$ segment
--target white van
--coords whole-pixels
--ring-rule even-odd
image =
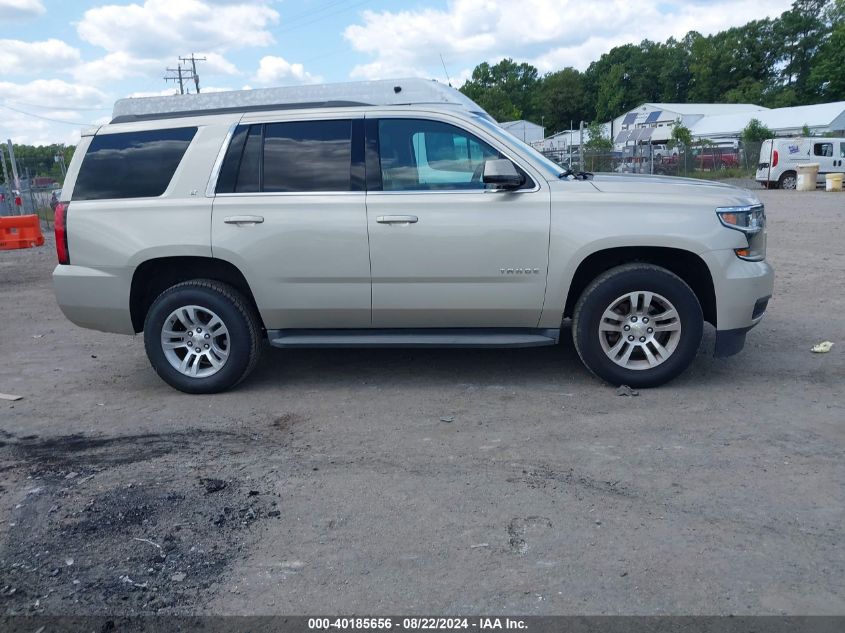
[[[809,163],[819,163],[819,169],[817,184],[824,184],[826,173],[845,173],[845,138],[827,137],[794,137],[792,138],[768,139],[762,143],[758,168],[756,172],[756,180],[768,188],[795,189],[797,181],[797,165]]]

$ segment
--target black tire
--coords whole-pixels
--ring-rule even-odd
[[[613,268],[596,278],[581,295],[576,305],[573,317],[572,330],[575,348],[586,367],[598,377],[614,385],[626,385],[639,388],[657,387],[673,379],[685,371],[694,358],[700,345],[703,328],[703,318],[700,304],[694,292],[683,280],[673,273],[659,266],[642,263],[634,263]],[[667,358],[655,366],[643,369],[631,369],[617,364],[603,350],[599,330],[606,310],[619,298],[628,293],[638,291],[654,293],[663,297],[675,307],[680,323],[680,334],[677,340],[677,345]]]
[[[795,190],[797,187],[797,176],[796,172],[792,171],[788,171],[783,173],[780,177],[778,181],[778,188],[788,190]]]
[[[261,348],[261,326],[252,307],[239,291],[225,283],[204,279],[197,279],[176,284],[163,292],[153,302],[146,315],[144,326],[144,337],[146,352],[153,368],[164,381],[176,389],[190,394],[206,394],[222,392],[235,386],[248,376],[258,362]],[[228,331],[228,356],[220,369],[208,377],[194,377],[183,374],[168,361],[162,346],[162,329],[167,319],[176,310],[189,304],[210,310],[222,320]]]

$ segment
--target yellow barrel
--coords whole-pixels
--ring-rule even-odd
[[[826,176],[826,191],[843,191],[843,178],[845,174],[841,173],[827,173]]]

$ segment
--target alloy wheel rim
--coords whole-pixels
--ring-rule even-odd
[[[634,291],[618,297],[603,312],[598,329],[599,338],[602,349],[608,358],[616,364],[626,369],[637,370],[645,370],[652,369],[667,361],[674,354],[680,340],[682,328],[679,313],[672,303],[662,295],[649,291]]]
[[[184,375],[193,378],[206,378],[215,374],[225,365],[230,353],[230,342],[228,330],[222,319],[210,309],[195,305],[189,305],[178,308],[169,314],[162,327],[160,340],[164,355],[172,367]]]

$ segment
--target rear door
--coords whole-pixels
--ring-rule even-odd
[[[370,274],[363,172],[363,117],[335,115],[280,120],[257,115],[245,118],[233,134],[218,176],[212,216],[212,255],[230,261],[243,272],[253,292],[267,329],[300,328],[353,328],[370,326]]]
[[[526,183],[519,191],[504,192],[486,189],[480,178],[485,159],[504,157],[506,148],[480,130],[469,131],[461,121],[447,122],[421,116],[410,118],[393,116],[367,120],[367,207],[372,275],[373,327],[536,327],[543,308],[548,262],[550,195],[547,182],[523,167]]]

